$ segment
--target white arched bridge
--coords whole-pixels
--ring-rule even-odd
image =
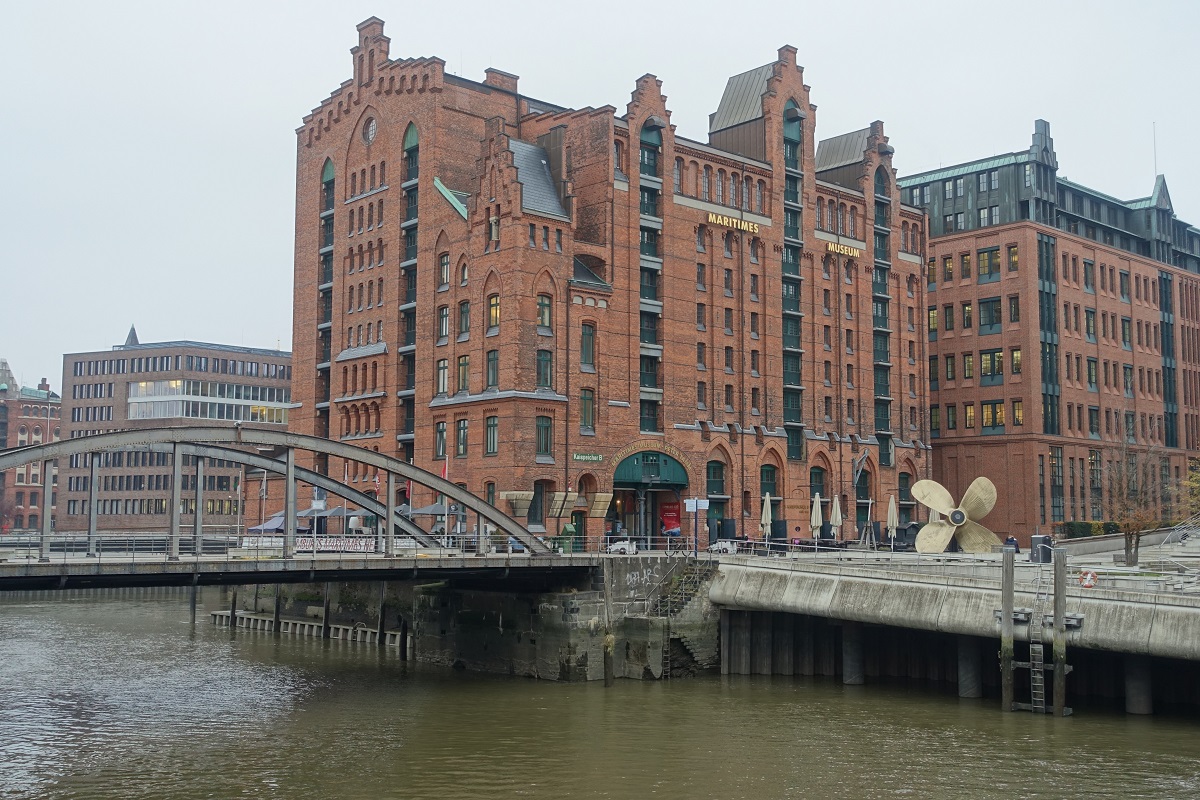
[[[196,498],[192,532],[194,552],[198,553],[203,523],[204,459],[219,459],[278,474],[285,478],[282,549],[283,560],[295,555],[297,527],[297,486],[302,483],[317,487],[363,509],[383,521],[379,534],[381,555],[393,556],[396,537],[409,537],[421,545],[435,548],[440,544],[399,510],[395,503],[398,479],[432,489],[477,519],[479,532],[489,528],[504,541],[519,541],[529,555],[550,555],[551,548],[507,514],[466,490],[438,476],[396,458],[322,438],[286,432],[235,427],[176,427],[121,431],[0,451],[0,471],[40,462],[44,497],[52,495],[52,462],[78,455],[135,450],[171,453],[172,469],[166,561],[179,561],[185,456],[191,456]],[[297,466],[296,451],[347,459],[376,469],[386,476],[386,494],[380,499],[313,470]],[[88,512],[88,555],[95,555],[98,534],[97,503],[99,459],[91,457]],[[53,537],[51,514],[43,514],[37,547],[40,561],[49,561]],[[272,455],[265,455],[253,448],[272,448]]]

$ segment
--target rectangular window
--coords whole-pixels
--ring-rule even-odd
[[[456,428],[455,451],[457,457],[465,457],[468,452],[468,419],[460,419],[456,421]]]
[[[698,409],[706,409],[707,397],[707,386],[705,381],[699,381],[696,385],[696,404]]]
[[[486,388],[495,388],[498,386],[499,354],[498,350],[488,350],[486,356]]]
[[[1089,390],[1093,391],[1097,391],[1097,375],[1098,371],[1097,366],[1097,358],[1087,358],[1087,381]]]
[[[1022,352],[1020,347],[1010,348],[1010,370],[1013,375],[1021,374],[1022,370]]]
[[[1130,302],[1130,294],[1129,290],[1130,284],[1130,274],[1124,270],[1119,273],[1119,287],[1121,300],[1125,302]]]
[[[499,327],[501,318],[500,313],[500,299],[499,295],[493,294],[488,297],[488,325],[489,329],[494,329]]]
[[[984,386],[1003,384],[1003,350],[996,349],[980,351],[980,384]]]
[[[953,280],[953,261],[951,256],[945,256],[943,259],[943,282],[949,282]]]
[[[458,357],[457,369],[457,392],[464,393],[469,391],[469,373],[470,375],[469,365],[470,355],[463,355]]]
[[[446,454],[446,422],[440,421],[435,423],[434,458],[439,459],[445,458]]]
[[[970,302],[966,302],[962,304],[962,325],[963,329],[970,329],[973,324],[973,304]]]
[[[974,353],[964,353],[962,358],[963,374],[963,379],[974,379]]]
[[[657,401],[649,400],[641,400],[639,407],[639,429],[644,432],[659,432],[658,413],[659,405]]]
[[[982,428],[985,433],[991,430],[1002,429],[1005,424],[1005,405],[1003,401],[990,401],[981,404],[981,422]]]
[[[446,394],[448,390],[448,359],[440,359],[436,361],[435,374],[435,394]]]
[[[498,416],[488,416],[485,420],[485,455],[495,455],[498,451]]]
[[[594,431],[595,421],[595,406],[594,391],[591,389],[582,389],[580,397],[580,422],[581,430],[588,432]]]
[[[975,407],[973,403],[966,403],[964,406],[964,428],[969,429],[975,429]]]
[[[538,416],[536,419],[536,456],[553,456],[553,435],[552,418],[548,416]]]
[[[1084,330],[1086,338],[1090,342],[1096,342],[1096,326],[1095,321],[1096,317],[1096,313],[1094,309],[1086,308],[1084,314]]]
[[[999,298],[990,298],[979,301],[980,311],[980,325],[977,331],[981,334],[999,333],[1001,324],[1001,307]]]
[[[957,430],[957,405],[951,404],[946,406],[945,410],[946,430]]]
[[[1020,323],[1020,314],[1019,295],[1013,295],[1009,297],[1009,314],[1010,322],[1015,323]]]
[[[1131,350],[1131,338],[1132,322],[1130,318],[1123,318],[1121,320],[1121,339],[1123,348],[1127,350]]]
[[[928,308],[928,329],[931,337],[937,334],[938,327],[938,311],[936,306],[932,306]]]
[[[551,388],[553,379],[552,358],[552,352],[548,350],[538,350],[536,364],[536,384],[538,388]]]
[[[470,301],[464,301],[459,303],[459,324],[458,335],[465,336],[469,334],[470,326]]]
[[[582,367],[586,370],[590,368],[594,369],[595,365],[595,325],[584,323],[581,328],[580,362]]]
[[[955,380],[955,355],[947,355],[945,358],[945,368],[946,380],[949,381]]]

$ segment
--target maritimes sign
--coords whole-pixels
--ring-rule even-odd
[[[707,216],[707,222],[710,224],[719,225],[746,232],[753,234],[758,234],[760,229],[758,223],[751,222],[744,220],[732,217],[720,215],[710,211]]]

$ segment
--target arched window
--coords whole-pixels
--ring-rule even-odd
[[[639,159],[639,174],[657,177],[660,174],[658,160],[662,144],[661,126],[657,125],[656,118],[652,117],[643,125],[640,136]]]
[[[824,201],[819,198],[816,204],[816,216],[815,225],[818,230],[824,230]]]
[[[756,189],[755,208],[758,213],[764,213],[765,181],[759,180],[756,185]]]
[[[333,162],[327,158],[323,166],[321,179],[322,187],[322,196],[321,211],[329,211],[333,210],[335,203],[334,193],[335,189],[335,173]]]
[[[730,174],[729,179],[729,186],[728,201],[730,206],[735,208],[739,206],[738,197],[740,186],[740,181],[737,173],[735,172]]]
[[[826,230],[830,232],[836,232],[836,218],[837,214],[836,209],[836,204],[834,200],[830,199],[827,204],[827,225]]]
[[[713,460],[708,462],[706,468],[706,493],[711,496],[727,496],[725,481],[725,464],[720,461]]]
[[[348,287],[348,312],[353,312],[355,307],[354,299],[355,293],[355,288],[353,284]]]
[[[674,164],[673,180],[674,188],[674,193],[683,194],[683,158],[676,157]]]
[[[874,195],[886,197],[890,195],[889,189],[890,181],[885,167],[882,165],[876,168],[874,175]]]
[[[460,272],[460,286],[466,286],[468,282],[468,266],[466,262],[461,265]]]
[[[707,201],[710,199],[710,195],[712,174],[711,167],[707,165],[703,169],[703,176],[701,186],[701,199]]]
[[[777,490],[777,470],[775,466],[770,464],[765,464],[760,467],[760,494],[765,495],[769,494],[773,497],[777,498],[779,494]]]
[[[379,167],[379,181],[381,186],[386,186],[386,161],[381,161]]]
[[[745,175],[744,180],[742,199],[742,209],[748,211],[752,208],[751,203],[753,182],[751,177]],[[761,195],[760,197],[760,206],[761,204]]]
[[[828,495],[826,489],[826,471],[820,467],[812,467],[810,470],[809,480],[810,484],[810,495],[820,495],[822,499],[827,499]]]
[[[717,171],[716,190],[715,202],[721,205],[724,201],[724,193],[725,173],[723,169]]]
[[[804,115],[794,100],[788,100],[784,108],[784,119],[783,130],[785,165],[788,169],[800,170],[800,150],[802,139],[802,123]]]
[[[837,208],[837,235],[844,235],[846,231],[845,224],[846,207],[845,204],[839,204]]]
[[[380,278],[378,281],[378,289],[376,305],[382,306],[384,301],[384,279]]]
[[[403,143],[405,174],[405,181],[417,179],[419,175],[419,138],[416,126],[410,123],[406,130]]]
[[[550,295],[546,294],[539,294],[537,298],[537,326],[543,328],[552,328],[552,299]]]
[[[909,250],[909,227],[907,222],[902,222],[902,230],[901,249],[906,252]]]
[[[353,197],[357,195],[357,173],[351,172],[350,179],[351,177],[350,186],[350,196]]]

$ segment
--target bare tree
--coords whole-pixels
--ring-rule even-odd
[[[1137,566],[1140,541],[1143,532],[1160,527],[1164,520],[1169,518],[1178,488],[1172,485],[1168,461],[1145,448],[1139,448],[1128,442],[1108,454],[1112,456],[1105,466],[1104,512],[1107,519],[1119,526],[1124,538],[1125,565]]]

